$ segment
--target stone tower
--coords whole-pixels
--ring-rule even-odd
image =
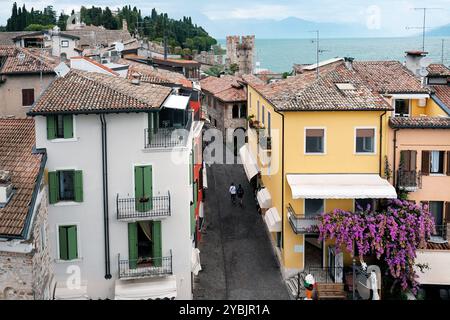
[[[226,63],[227,67],[233,64],[237,64],[239,67],[238,75],[247,74],[252,74],[254,69],[255,36],[251,35],[249,36],[227,36],[226,41],[227,55],[226,59]]]

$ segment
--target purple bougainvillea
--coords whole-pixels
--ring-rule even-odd
[[[389,201],[387,208],[379,212],[370,212],[370,207],[365,210],[359,209],[354,213],[338,209],[331,212],[322,214],[319,226],[320,239],[334,239],[338,250],[343,246],[352,254],[356,245],[361,259],[364,255],[373,254],[380,260],[384,259],[389,269],[389,274],[395,279],[399,281],[403,290],[411,288],[415,293],[418,287],[417,276],[414,269],[414,264],[417,249],[425,247],[427,239],[431,236],[434,228],[434,221],[427,206],[418,205],[405,201],[396,199]]]

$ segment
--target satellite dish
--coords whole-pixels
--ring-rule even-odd
[[[420,60],[420,66],[424,68],[428,67],[433,61],[432,59],[428,57],[425,57]]]
[[[116,42],[114,43],[116,51],[118,52],[122,52],[124,49],[124,44],[120,42]]]
[[[429,72],[427,71],[426,67],[419,69],[419,75],[423,77],[424,77],[428,76]]]

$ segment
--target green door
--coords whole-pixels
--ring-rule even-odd
[[[138,252],[138,229],[137,231],[138,224],[136,223],[129,223],[128,226],[128,231],[129,253],[129,268],[134,270],[137,266]]]
[[[139,212],[144,212],[152,210],[153,206],[152,205],[153,198],[152,194],[152,166],[135,166],[135,201],[136,205],[135,209]]]
[[[153,221],[152,224],[152,230],[153,252],[154,266],[161,267],[162,265],[162,248],[161,227],[161,221]]]

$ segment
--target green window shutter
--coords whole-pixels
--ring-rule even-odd
[[[153,196],[152,175],[152,166],[147,166],[143,167],[144,190],[144,196],[149,199],[149,201],[145,203],[145,211],[147,211],[152,210],[153,206]]]
[[[145,212],[143,204],[139,200],[144,197],[144,183],[143,168],[141,167],[136,166],[134,170],[135,178],[135,200],[136,208],[135,206],[136,211],[141,212]]]
[[[69,260],[68,240],[67,235],[67,227],[61,226],[59,228],[59,258],[62,260]]]
[[[76,170],[74,173],[74,189],[75,201],[78,202],[83,202],[83,184],[82,171],[80,170]]]
[[[50,140],[55,139],[56,137],[56,116],[51,115],[46,117],[47,123],[47,139]]]
[[[129,254],[129,268],[134,269],[137,267],[138,251],[138,232],[137,227],[138,227],[137,223],[129,223],[128,226],[128,232]]]
[[[52,204],[57,203],[59,199],[59,181],[57,172],[48,172],[48,178],[49,198],[49,203]]]
[[[69,226],[71,227],[67,227],[67,232],[68,252],[68,260],[78,259],[77,237],[77,227],[75,226]]]
[[[193,154],[192,152],[190,156],[189,169],[189,183],[192,184],[193,182]]]
[[[65,139],[72,138],[73,138],[73,115],[64,115],[63,117],[63,121],[64,137]]]
[[[152,209],[152,199],[153,195],[152,184],[152,166],[136,166],[135,169],[135,195],[136,211],[143,212],[148,211]],[[148,198],[148,201],[144,202],[139,201],[144,198]]]
[[[191,234],[192,236],[195,232],[196,225],[195,212],[195,207],[193,203],[190,207],[191,224]]]
[[[162,264],[162,242],[161,225],[161,221],[153,221],[152,224],[152,229],[153,235],[152,233],[153,247],[153,258],[157,258],[154,261],[154,265],[159,268]]]

